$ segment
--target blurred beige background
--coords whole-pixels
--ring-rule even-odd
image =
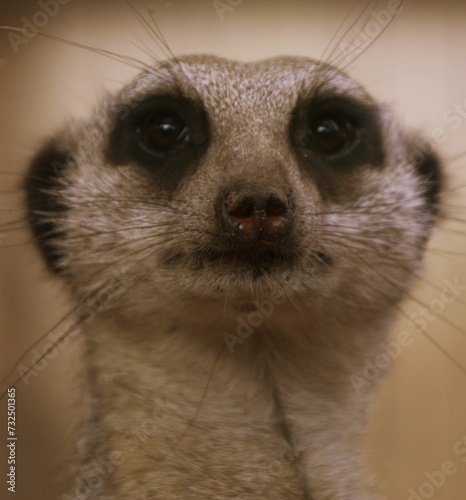
[[[438,230],[428,254],[426,279],[413,293],[414,300],[405,304],[399,323],[394,327],[394,339],[402,331],[408,331],[414,339],[391,364],[391,373],[377,389],[367,447],[369,470],[379,477],[382,492],[388,500],[435,498],[465,500],[466,484],[466,453],[459,456],[457,443],[466,438],[466,293],[431,316],[426,332],[419,331],[407,317],[418,314],[422,303],[434,307],[446,280],[466,285],[466,223],[451,221]],[[439,149],[445,160],[450,184],[446,199],[451,217],[466,220],[466,156],[455,158],[466,153],[466,2],[408,1],[391,26],[347,69],[377,97],[391,106],[402,121],[429,136],[439,127],[444,131]],[[16,190],[29,158],[42,139],[68,117],[86,115],[103,89],[117,89],[135,73],[132,68],[90,52],[35,37],[17,46],[16,54],[6,32],[0,32],[0,222],[22,219],[21,196]],[[209,53],[246,60],[281,54],[296,54],[320,58],[352,2],[231,0],[176,1],[131,2],[147,17],[149,8],[174,54]],[[77,410],[79,358],[79,342],[66,343],[54,359],[40,365],[34,373],[17,386],[18,448],[16,499],[58,500],[68,484],[65,473],[74,442],[73,427]],[[43,352],[49,343],[48,339],[31,352],[27,350],[62,318],[69,308],[65,291],[46,274],[26,234],[13,225],[0,227],[0,377],[7,373],[25,352],[21,365],[31,365],[35,352]],[[48,1],[58,7],[55,15],[43,15],[44,3],[0,1],[0,24],[20,27],[26,22],[36,21],[46,33],[148,60],[142,46],[161,58],[162,54],[123,1]],[[6,406],[3,400],[0,409],[1,498],[6,498],[5,442]],[[428,475],[443,468],[447,460],[453,462],[453,473],[438,485]],[[17,370],[2,386],[2,391],[17,377]],[[379,2],[374,11],[385,10],[389,2]]]

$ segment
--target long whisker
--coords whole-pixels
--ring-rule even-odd
[[[112,51],[101,48],[95,47],[45,33],[38,32],[36,35],[42,38],[74,47],[98,54],[137,69],[144,70],[151,69],[151,66],[140,60],[132,56],[122,55]],[[28,33],[26,29],[10,26],[0,26],[0,29],[12,31],[28,35]]]
[[[106,303],[105,301],[108,297],[112,298],[114,294],[110,293],[117,290],[117,285],[122,285],[122,281],[125,276],[129,276],[131,270],[138,266],[141,261],[138,261],[128,270],[120,276],[115,275],[111,281],[107,282],[97,289],[89,293],[84,302],[87,304],[95,298],[100,298],[89,310],[82,314],[74,324],[64,332],[62,336],[51,345],[39,358],[35,363],[22,373],[21,377],[13,383],[13,387],[22,379],[34,370],[37,365],[44,359],[78,328],[83,322],[86,323],[102,305]],[[73,309],[61,320],[52,328],[38,339],[33,344],[16,362],[13,366],[1,380],[0,384],[3,384],[11,375],[15,369],[28,353],[38,345],[51,333],[62,324],[77,311],[80,309],[80,304]],[[104,270],[114,267],[118,263],[139,253],[143,253],[154,245],[143,247],[135,251],[131,252],[116,260],[104,268]],[[129,284],[125,283],[123,288],[125,292],[146,276],[141,275],[139,279]],[[106,290],[110,291],[104,295],[103,301],[101,299],[101,292]],[[6,395],[7,390],[0,395],[0,401]],[[154,252],[159,251],[156,248]],[[109,284],[112,286],[108,289]]]
[[[334,64],[338,65],[338,58],[342,56],[338,53],[336,58],[332,60],[333,55],[334,56],[344,40],[361,20],[361,18],[365,15],[372,4],[374,4],[374,0],[368,0],[356,19],[343,34],[338,40],[338,41],[326,57],[324,52],[324,55],[322,59],[326,62],[330,62]],[[350,10],[345,17],[339,29],[332,39],[331,42],[335,40],[346,22],[350,17],[352,13],[355,9],[358,2],[356,1],[352,6]]]
[[[146,5],[146,10],[150,17],[152,22],[156,28],[155,30],[143,15],[127,0],[125,2],[127,6],[132,12],[142,26],[150,36],[157,46],[164,54],[167,57],[171,56],[173,58],[173,53],[168,49],[168,45],[162,36],[161,32]]]

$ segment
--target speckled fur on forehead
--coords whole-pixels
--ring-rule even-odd
[[[225,122],[234,115],[251,118],[255,121],[268,117],[288,119],[290,113],[299,100],[307,100],[317,96],[338,96],[364,100],[370,99],[365,90],[353,80],[337,69],[323,63],[303,57],[277,57],[255,62],[243,63],[210,56],[189,56],[171,61],[167,61],[139,76],[135,82],[127,87],[118,98],[133,101],[146,97],[151,88],[156,93],[179,93],[186,97],[201,101],[211,117],[217,122]]]

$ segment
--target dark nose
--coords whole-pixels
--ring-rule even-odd
[[[273,240],[281,238],[287,234],[291,226],[292,214],[291,197],[278,190],[266,190],[253,186],[247,186],[226,191],[220,195],[217,206],[218,214],[224,230],[229,235],[249,240]]]

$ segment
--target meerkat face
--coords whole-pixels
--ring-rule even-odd
[[[292,297],[306,296],[338,308],[358,305],[358,309],[383,307],[401,298],[422,257],[425,242],[438,211],[440,177],[438,161],[427,146],[400,130],[385,109],[374,102],[357,83],[332,67],[302,58],[281,58],[246,64],[209,57],[191,57],[164,63],[144,73],[115,96],[106,99],[88,122],[70,127],[50,142],[34,160],[27,182],[30,221],[50,268],[67,278],[76,294],[84,297],[116,275],[131,285],[131,298],[149,309],[166,297],[186,298],[201,297],[244,301],[281,291]]]

